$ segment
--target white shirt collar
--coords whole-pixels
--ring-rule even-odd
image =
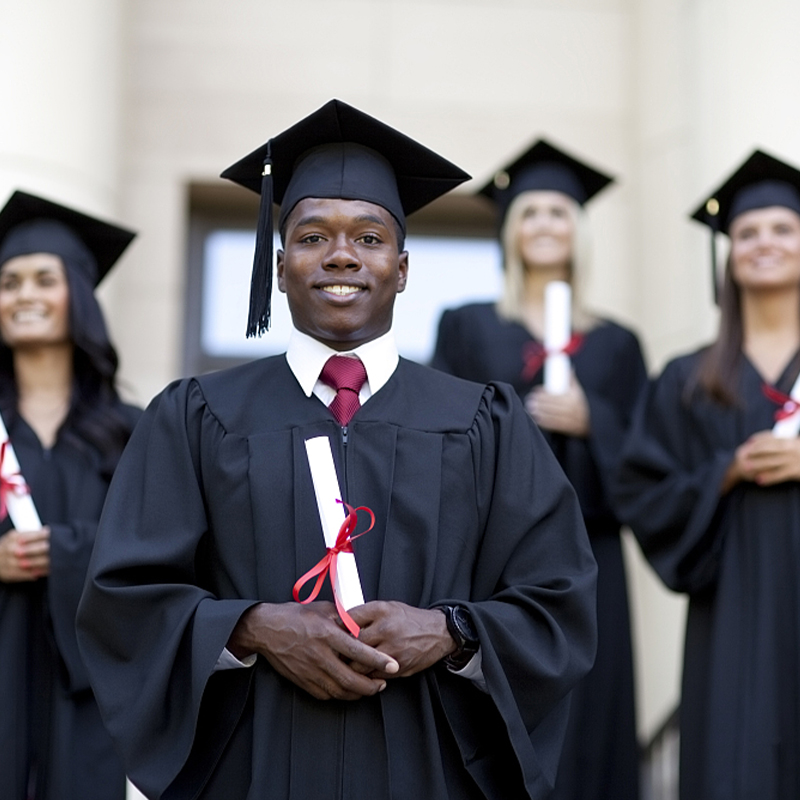
[[[370,393],[373,394],[383,387],[393,374],[399,362],[399,356],[393,330],[350,351],[337,351],[293,327],[286,354],[287,362],[306,396],[311,396],[325,362],[333,355],[353,355],[358,357],[365,366]]]

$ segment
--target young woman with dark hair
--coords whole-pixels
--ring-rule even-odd
[[[800,360],[800,171],[757,150],[694,216],[729,237],[731,246],[720,295],[720,325],[716,342],[698,352],[672,360],[643,396],[624,454],[616,500],[625,520],[630,523],[647,558],[669,588],[689,595],[680,719],[680,787],[683,800],[703,798],[786,800],[800,796],[800,614],[800,442],[792,422],[798,412]]]
[[[0,523],[0,674],[5,696],[0,722],[0,769],[4,797],[14,800],[116,800],[125,798],[125,774],[101,722],[75,638],[75,614],[109,480],[140,412],[121,402],[114,385],[118,361],[93,290],[132,238],[132,234],[37,197],[17,192],[0,213],[0,412],[43,525],[40,530],[16,530],[4,511],[10,485],[1,485],[3,518]]]

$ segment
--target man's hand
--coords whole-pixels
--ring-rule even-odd
[[[10,530],[0,538],[0,581],[9,583],[16,582],[33,581],[49,574],[49,542],[50,532],[49,528],[45,527],[36,531],[24,531]]]
[[[767,429],[755,434],[737,448],[734,459],[726,474],[722,488],[723,494],[740,481],[752,481],[764,487],[792,480],[800,480],[800,438],[783,439],[776,437]]]
[[[389,674],[377,670],[367,673],[376,678],[406,677],[426,669],[456,650],[456,643],[448,632],[444,613],[437,609],[421,609],[394,601],[373,601],[349,610],[350,615],[361,628],[359,641],[389,655],[399,666],[399,671]],[[362,669],[360,664],[355,669]]]
[[[365,696],[372,696],[385,688],[385,677],[398,673],[398,663],[392,658],[354,637],[342,627],[334,603],[320,601],[305,605],[295,603],[255,605],[242,615],[228,642],[228,649],[239,658],[254,653],[262,654],[277,672],[318,699],[355,700]]]
[[[536,387],[525,397],[525,408],[541,429],[576,437],[588,437],[590,430],[590,414],[588,402],[581,386],[573,372],[567,393],[559,395],[549,394],[542,385]]]

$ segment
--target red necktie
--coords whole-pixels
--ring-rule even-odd
[[[320,380],[337,391],[336,395],[329,408],[341,426],[346,426],[360,406],[359,393],[366,379],[366,371],[362,362],[357,358],[342,356],[331,356],[325,364],[320,375]]]

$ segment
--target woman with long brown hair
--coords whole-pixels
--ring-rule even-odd
[[[710,346],[671,361],[643,397],[627,444],[617,495],[623,517],[631,525],[649,561],[669,588],[689,595],[680,719],[681,745],[680,778],[681,798],[785,800],[800,797],[800,442],[797,438],[800,360],[800,171],[757,150],[693,216],[731,239],[720,297],[719,336]]]
[[[134,237],[132,233],[38,197],[17,191],[0,212],[0,411],[20,466],[20,475],[0,485],[3,518],[0,522],[0,679],[4,695],[0,717],[0,794],[9,800],[122,800],[125,795],[125,775],[100,718],[77,643],[74,620],[109,480],[140,412],[122,403],[115,388],[117,358],[93,290]],[[43,525],[39,530],[17,530],[6,513],[7,501],[24,479]]]

